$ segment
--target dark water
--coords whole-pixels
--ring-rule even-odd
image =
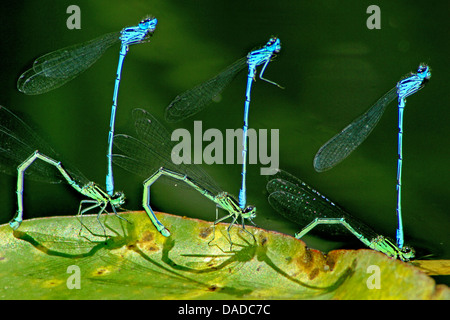
[[[135,24],[147,14],[155,15],[160,21],[151,43],[132,46],[125,62],[120,90],[116,132],[134,133],[129,112],[136,107],[145,108],[162,119],[165,107],[177,94],[209,78],[254,48],[265,44],[272,34],[282,40],[282,52],[267,68],[264,76],[284,86],[283,90],[259,80],[254,83],[250,113],[250,126],[256,129],[280,129],[279,166],[301,178],[382,234],[394,237],[395,229],[397,134],[397,112],[395,102],[390,106],[377,127],[365,143],[345,161],[329,172],[318,174],[312,168],[312,160],[319,147],[394,86],[399,79],[425,61],[432,69],[432,78],[427,87],[408,99],[404,120],[403,205],[406,242],[437,258],[450,258],[449,236],[450,218],[447,204],[449,197],[449,109],[448,80],[445,75],[449,73],[448,4],[444,2],[378,1],[381,12],[381,30],[369,30],[366,26],[368,1],[77,1],[81,11],[81,30],[68,30],[66,9],[71,3],[59,0],[49,7],[37,1],[25,4],[4,0],[1,5],[2,22],[0,31],[2,42],[0,104],[31,119],[39,125],[54,147],[91,179],[103,184],[106,171],[106,150],[110,111],[119,47],[113,47],[90,69],[73,81],[54,91],[38,96],[25,96],[15,89],[16,78],[41,54]],[[80,196],[66,186],[25,182],[25,218],[76,213]],[[222,99],[192,119],[183,121],[180,126],[193,130],[193,119],[203,120],[203,128],[240,128],[242,123],[246,77],[245,72],[237,77],[222,95]],[[175,189],[165,184],[158,184],[152,193],[156,209],[210,220],[214,220],[214,205],[189,191]],[[257,225],[291,234],[300,229],[276,214],[266,202],[265,178],[259,175],[259,165],[249,165],[248,202],[258,206]],[[116,188],[126,191],[128,209],[140,209],[142,179],[116,168]],[[206,168],[225,190],[237,195],[240,183],[240,165],[213,165]],[[0,178],[1,224],[9,221],[15,210],[15,178],[2,174]],[[307,244],[324,250],[342,245],[310,237]]]

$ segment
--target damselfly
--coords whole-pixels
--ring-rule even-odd
[[[254,50],[248,53],[247,57],[241,58],[221,72],[213,78],[177,96],[169,105],[166,109],[165,117],[168,122],[174,122],[183,120],[203,110],[212,100],[216,96],[221,93],[236,75],[246,67],[248,68],[246,95],[244,113],[242,157],[241,187],[239,194],[239,204],[242,210],[246,208],[246,178],[247,164],[248,142],[248,119],[250,103],[250,97],[252,84],[255,79],[257,70],[257,66],[263,65],[259,77],[263,80],[282,88],[278,84],[262,77],[267,66],[272,59],[281,49],[281,44],[280,39],[273,37],[262,48]]]
[[[93,182],[88,180],[82,173],[73,167],[67,167],[59,161],[60,157],[56,153],[36,132],[18,117],[10,111],[4,107],[0,105],[0,170],[10,174],[18,174],[17,183],[17,198],[18,208],[15,216],[10,222],[10,226],[14,229],[18,228],[22,222],[24,213],[23,204],[24,178],[53,183],[59,183],[65,181],[77,191],[90,199],[82,200],[79,207],[78,212],[80,216],[86,212],[96,208],[100,208],[97,217],[98,221],[100,216],[106,209],[109,204],[117,216],[117,211],[125,201],[125,195],[121,192],[116,192],[112,197],[99,186]],[[83,209],[84,204],[90,204],[90,206]],[[99,222],[105,232],[103,225]],[[51,167],[52,165],[56,170]]]
[[[358,238],[362,242],[370,248],[383,253],[393,258],[398,258],[404,261],[408,261],[414,257],[414,250],[406,245],[400,248],[387,238],[378,234],[369,227],[346,212],[341,208],[323,195],[296,177],[280,169],[271,179],[266,186],[269,193],[268,200],[272,207],[289,220],[300,225],[307,225],[301,231],[295,234],[296,239],[301,238],[317,226],[317,230],[332,235],[341,235],[343,230],[335,225],[340,225],[344,227]]]
[[[108,48],[121,41],[121,45],[113,95],[113,102],[110,119],[110,128],[108,136],[108,144],[107,155],[108,163],[107,168],[106,185],[107,193],[112,197],[114,193],[114,183],[111,154],[112,150],[116,112],[118,101],[118,95],[122,69],[125,57],[129,49],[129,45],[148,42],[150,36],[154,33],[157,23],[157,19],[152,16],[141,21],[137,26],[127,27],[118,32],[106,34],[95,39],[83,43],[60,49],[42,56],[35,60],[32,68],[23,73],[20,77],[17,84],[19,91],[29,95],[41,94],[50,91],[59,87],[76,77],[87,69],[99,59]]]
[[[402,151],[403,125],[403,113],[406,102],[406,98],[423,88],[432,75],[429,67],[425,65],[420,65],[418,69],[417,73],[412,73],[397,83],[396,87],[393,88],[377,101],[372,107],[337,134],[321,147],[314,158],[314,168],[319,172],[325,171],[330,169],[343,160],[365,140],[378,123],[386,108],[397,96],[398,100],[398,108],[399,118],[397,174],[397,217],[398,223],[396,239],[398,247],[402,248],[404,241],[401,208],[401,186],[402,162],[403,158]]]

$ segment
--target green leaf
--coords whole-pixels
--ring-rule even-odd
[[[112,216],[103,216],[99,219],[105,227],[105,232],[94,216],[84,216],[81,221],[75,217],[63,217],[43,218],[24,221],[20,228],[14,232],[8,225],[0,226],[0,299],[7,299],[450,299],[450,291],[447,286],[435,284],[434,280],[410,264],[391,259],[380,253],[370,250],[337,250],[325,255],[318,251],[306,248],[304,242],[285,235],[252,227],[245,227],[254,237],[240,227],[233,227],[230,232],[233,243],[231,249],[226,229],[228,224],[219,224],[214,231],[211,222],[164,214],[158,214],[159,219],[172,231],[172,236],[166,239],[157,232],[144,212],[132,212],[119,215],[128,221]],[[78,283],[81,289],[69,289]],[[381,287],[369,289],[375,285]]]

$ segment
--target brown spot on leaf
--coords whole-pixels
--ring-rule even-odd
[[[319,267],[318,269],[317,267],[313,269],[309,274],[309,279],[312,280],[318,275],[320,270],[319,271]]]
[[[158,251],[159,248],[156,246],[151,246],[153,245],[149,246],[145,249],[147,249],[147,251],[152,251],[150,252],[157,251]]]
[[[312,253],[309,249],[306,248],[305,252],[300,262],[305,268],[310,268],[314,263],[314,257]]]
[[[310,251],[307,247],[303,255],[298,256],[293,258],[293,260],[298,268],[298,272],[305,274],[308,274],[310,278],[311,279],[315,278],[320,270],[320,267],[318,267],[318,264],[322,264],[324,262],[320,262],[320,259],[315,259],[320,257],[317,257],[314,251]]]
[[[131,251],[135,250],[136,246],[136,244],[134,243],[130,243],[132,244],[129,244],[125,247],[129,250],[133,250]]]
[[[103,267],[99,267],[101,268],[96,269],[94,273],[96,275],[103,275],[109,273],[109,270]]]
[[[140,248],[145,251],[149,251],[151,252],[158,251],[160,250],[159,246],[155,243],[155,238],[154,233],[147,231],[146,231],[138,241],[137,243]]]
[[[51,280],[44,281],[42,285],[46,288],[50,288],[55,287],[62,284],[63,282],[62,280],[56,279],[49,279]]]
[[[333,271],[334,267],[336,263],[335,258],[334,260],[334,256],[328,255],[327,254],[325,263],[328,268],[326,268],[330,271]]]
[[[144,233],[140,241],[143,242],[152,242],[154,239],[154,234],[148,231]]]
[[[264,236],[264,237],[261,238],[261,246],[263,246],[268,242],[268,238]]]
[[[212,286],[208,287],[208,291],[209,291],[213,292],[217,290],[219,288],[215,285],[210,285]]]
[[[212,228],[210,227],[203,227],[205,228],[201,228],[199,233],[199,237],[203,239],[205,239],[209,237],[209,236],[212,232]]]

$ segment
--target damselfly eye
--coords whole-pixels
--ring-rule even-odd
[[[412,247],[406,246],[404,246],[401,250],[404,254],[411,258],[414,257],[415,253],[415,251]]]
[[[428,80],[431,76],[430,68],[426,65],[424,64],[419,66],[417,73],[419,76]]]
[[[147,29],[152,28],[154,29],[156,27],[157,23],[157,19],[155,18],[149,18],[151,17],[144,19],[139,23],[139,27],[142,29]]]
[[[252,219],[256,217],[256,207],[252,206],[248,206],[244,209],[243,214],[245,215]]]
[[[252,211],[256,208],[253,206],[248,206],[244,209],[244,213],[247,213]]]
[[[120,191],[116,192],[115,192],[114,196],[111,198],[114,200],[119,200],[119,203],[120,205],[125,203],[125,196],[123,192],[118,192]]]

